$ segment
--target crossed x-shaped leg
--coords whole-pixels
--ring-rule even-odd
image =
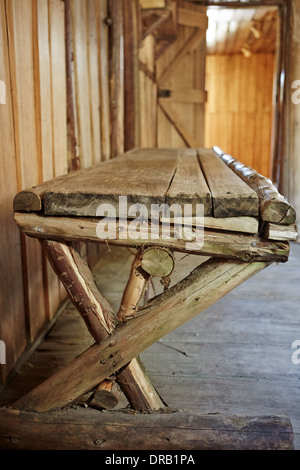
[[[261,261],[249,263],[243,261],[213,258],[201,264],[184,279],[175,285],[149,300],[144,306],[138,306],[149,276],[140,269],[143,247],[137,251],[118,314],[114,314],[111,307],[99,291],[89,268],[86,263],[71,244],[59,241],[42,240],[53,268],[64,285],[73,303],[78,310],[95,340],[95,344],[66,366],[14,403],[15,408],[43,412],[63,407],[77,401],[82,395],[98,386],[102,381],[114,375],[133,408],[137,410],[157,410],[166,406],[148,377],[138,355],[159,339],[195,316],[236,287],[271,263]]]

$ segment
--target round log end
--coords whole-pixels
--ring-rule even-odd
[[[25,190],[20,192],[16,195],[14,199],[13,204],[14,211],[20,211],[37,212],[41,210],[42,208],[42,201],[40,197],[37,193],[27,190]]]
[[[159,247],[149,247],[144,250],[142,258],[141,265],[144,271],[153,276],[164,278],[170,275],[174,269],[175,264],[173,254],[167,249]]]

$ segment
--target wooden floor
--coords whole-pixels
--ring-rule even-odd
[[[295,449],[300,449],[300,410],[298,405],[300,393],[300,365],[292,364],[292,342],[300,339],[300,244],[292,244],[290,260],[286,264],[272,265],[237,288],[197,317],[160,340],[141,355],[143,361],[157,389],[171,408],[195,414],[244,415],[250,416],[283,415],[291,420],[295,436]],[[83,322],[73,307],[68,303],[50,333],[15,376],[0,397],[0,406],[10,404],[88,347],[92,342]],[[110,302],[117,309],[130,267],[132,256],[126,248],[118,248],[106,252],[102,257],[95,272],[97,283]],[[199,262],[199,257],[179,254],[172,282],[176,282],[190,272]],[[117,408],[127,407],[126,400],[122,399]],[[156,282],[157,293],[163,288]]]

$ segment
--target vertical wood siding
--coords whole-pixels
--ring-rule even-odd
[[[4,382],[27,345],[33,342],[46,322],[51,320],[66,295],[43,252],[38,241],[24,236],[20,233],[13,219],[13,198],[18,191],[66,173],[71,166],[68,160],[67,135],[67,107],[65,29],[65,2],[58,0],[0,0],[0,80],[6,84],[5,104],[0,103],[0,237],[0,339],[6,343],[6,365],[0,365],[0,383]],[[75,122],[76,152],[82,168],[110,157],[109,84],[108,57],[108,27],[104,21],[107,15],[107,2],[102,0],[72,0],[71,6],[73,95]],[[92,266],[100,253],[97,245],[83,244],[80,248]]]
[[[274,67],[274,54],[253,54],[249,59],[240,54],[228,55],[207,55],[206,70],[206,88],[208,92],[208,100],[206,105],[205,124],[205,146],[209,147],[216,145],[245,164],[250,166],[265,176],[269,177],[271,168],[270,163],[272,120],[272,102]]]

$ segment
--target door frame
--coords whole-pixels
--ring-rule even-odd
[[[264,6],[274,6],[278,7],[278,11],[280,23],[279,36],[279,45],[276,60],[277,67],[276,86],[272,93],[275,93],[276,103],[273,113],[273,123],[271,147],[270,151],[271,167],[271,173],[273,182],[278,188],[282,188],[283,170],[283,164],[285,149],[285,120],[287,109],[287,105],[286,101],[287,95],[287,73],[289,69],[289,57],[288,53],[290,42],[288,31],[289,31],[289,23],[291,16],[291,0],[250,0],[246,2],[243,0],[229,0],[225,1],[213,0],[196,0],[196,3],[207,7],[212,6],[216,6],[226,8],[236,8],[240,9],[244,8]]]

